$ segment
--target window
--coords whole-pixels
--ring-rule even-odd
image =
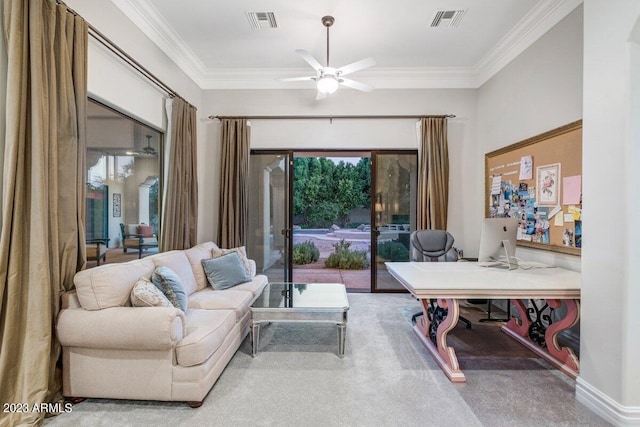
[[[151,224],[157,236],[159,231],[160,203],[160,175],[162,133],[98,102],[90,99],[87,106],[86,201],[86,239],[109,239],[108,246],[112,248],[122,246],[122,241],[120,224]]]

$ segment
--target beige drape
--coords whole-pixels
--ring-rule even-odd
[[[418,184],[417,229],[437,229],[446,230],[447,224],[448,190],[449,180],[449,165],[447,131],[447,118],[421,118],[420,167]]]
[[[170,118],[168,144],[169,160],[167,164],[167,178],[164,183],[166,189],[162,207],[163,219],[161,226],[160,250],[165,251],[190,248],[197,243],[198,195],[197,166],[197,133],[196,108],[180,98],[173,98],[170,107]]]
[[[87,86],[87,53],[88,31],[86,23],[52,0],[4,0],[3,14],[8,60],[2,225],[0,244],[0,402],[33,404],[61,399],[61,377],[56,368],[60,351],[54,335],[54,327],[62,291],[73,288],[73,276],[84,264],[84,165]],[[38,423],[45,414],[30,411],[26,413],[1,413],[2,425],[30,425]]]
[[[222,119],[221,124],[221,158],[220,181],[219,216],[218,245],[224,248],[238,247],[246,244],[246,231],[248,216],[248,186],[250,142],[250,133],[248,124],[245,119]]]

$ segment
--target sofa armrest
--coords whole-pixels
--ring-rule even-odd
[[[92,311],[83,309],[64,309],[60,311],[57,322],[57,335],[62,346],[92,348],[151,350],[161,350],[173,348],[183,338],[186,322],[184,312],[172,307],[114,307],[105,309]]]

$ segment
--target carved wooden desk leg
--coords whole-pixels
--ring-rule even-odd
[[[557,338],[560,333],[576,324],[579,319],[579,300],[569,300],[549,299],[541,310],[532,302],[533,308],[527,308],[522,300],[512,300],[520,315],[519,319],[513,318],[501,329],[503,331],[565,373],[575,379],[579,372],[579,361],[573,350],[567,347],[560,347]],[[550,314],[543,314],[544,308],[556,309],[561,306],[563,301],[566,306],[567,314],[557,322],[552,322]],[[535,318],[530,317],[535,313]]]
[[[447,345],[447,336],[449,332],[455,328],[459,317],[459,305],[457,300],[453,299],[438,299],[436,304],[428,299],[421,299],[424,314],[416,324],[414,330],[421,340],[423,344],[436,360],[436,361],[451,381],[456,382],[463,382],[467,380],[459,367],[458,361],[454,349]]]

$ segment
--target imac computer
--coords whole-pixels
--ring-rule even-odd
[[[518,268],[518,263],[515,257],[516,241],[519,224],[517,218],[485,218],[482,223],[478,262],[480,266],[495,267],[502,267],[512,269]]]

